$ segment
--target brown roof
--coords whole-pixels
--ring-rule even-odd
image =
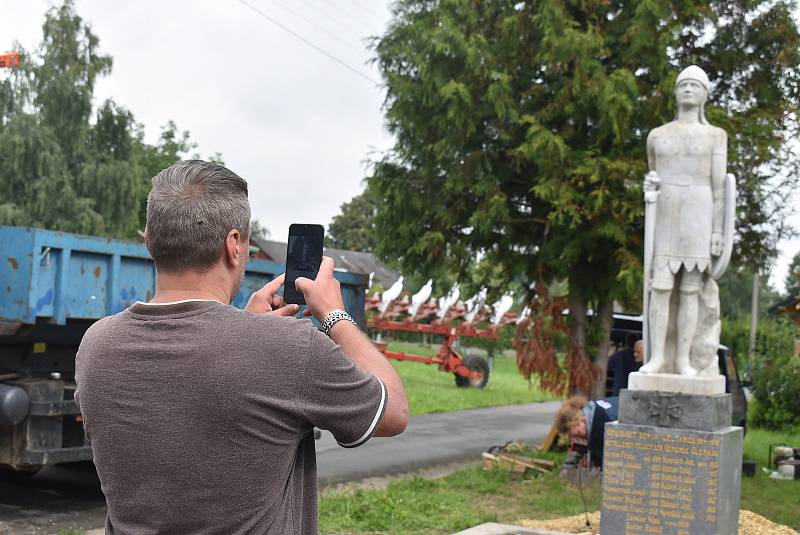
[[[398,272],[387,267],[371,253],[330,248],[325,248],[323,254],[333,258],[336,268],[355,273],[370,274],[374,272],[372,284],[380,284],[386,288],[392,285],[400,276]],[[256,246],[272,261],[285,264],[287,248],[287,243],[268,240],[256,237],[251,237],[251,243]]]

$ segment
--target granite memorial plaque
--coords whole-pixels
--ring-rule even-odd
[[[606,426],[604,450],[603,483],[603,508],[600,533],[606,535],[736,535],[738,530],[742,445],[742,428],[729,427],[715,431],[701,431],[627,424],[612,422]]]

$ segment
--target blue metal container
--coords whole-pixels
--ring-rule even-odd
[[[137,301],[150,301],[155,289],[155,268],[145,246],[141,243],[78,235],[32,228],[0,227],[0,463],[21,470],[35,470],[48,464],[89,460],[93,452],[85,438],[78,408],[74,401],[74,357],[83,334],[93,322],[105,316],[118,313]],[[285,270],[282,264],[252,259],[232,305],[243,308],[251,294]],[[346,308],[357,322],[364,327],[364,300],[369,278],[361,273],[334,272],[340,282]]]
[[[52,325],[66,325],[68,320],[95,320],[121,311],[137,301],[148,301],[155,291],[155,271],[152,260],[143,244],[105,238],[72,234],[32,228],[0,227],[0,335],[14,333],[20,325],[46,322]],[[283,271],[284,265],[260,260],[250,260],[240,291],[234,299],[233,305],[240,308],[244,307],[251,294]],[[368,282],[367,275],[336,271],[335,276],[341,283],[346,308],[358,323],[364,326],[364,295]]]

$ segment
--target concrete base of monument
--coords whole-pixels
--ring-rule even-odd
[[[619,421],[627,424],[661,426],[665,427],[711,431],[729,427],[732,423],[732,394],[695,395],[656,391],[622,389],[619,395]]]
[[[613,422],[606,425],[603,466],[601,535],[655,534],[666,535],[734,535],[738,533],[743,435],[743,428],[731,426],[714,431],[702,431]]]
[[[726,381],[724,375],[710,376],[686,376],[660,373],[646,374],[638,372],[633,372],[628,377],[628,390],[640,390],[670,392],[706,396],[725,393]]]

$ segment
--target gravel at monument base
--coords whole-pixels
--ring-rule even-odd
[[[800,532],[788,527],[777,524],[751,511],[741,510],[739,517],[739,535],[800,535]],[[573,516],[547,520],[522,520],[514,523],[527,527],[543,529],[575,534],[589,534],[594,533],[586,529],[585,516],[581,514]],[[589,520],[593,529],[599,527],[601,518],[600,511],[589,513]]]

